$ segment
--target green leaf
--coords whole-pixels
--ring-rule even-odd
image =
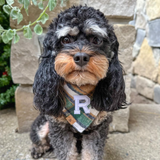
[[[6,77],[7,76],[3,76],[1,77],[0,78],[0,83],[1,81],[0,87],[3,87],[9,85],[10,81],[10,78]]]
[[[36,7],[37,5],[37,0],[32,0],[33,3]]]
[[[17,1],[21,4],[24,4],[24,0],[19,0]]]
[[[18,34],[16,33],[14,36],[14,44],[18,42],[20,38]]]
[[[34,32],[39,35],[41,35],[43,33],[43,29],[40,24],[37,24],[34,28]]]
[[[12,85],[9,89],[6,90],[2,93],[0,93],[0,109],[3,108],[5,108],[5,104],[6,105],[10,104],[14,102],[14,97],[16,88],[17,87]],[[9,82],[10,84],[11,79]]]
[[[3,42],[6,44],[10,41],[9,40],[6,34],[6,32],[3,32],[2,37]]]
[[[43,22],[41,23],[44,24],[45,24],[48,19],[49,19],[49,15],[46,13],[44,13],[42,17],[41,17],[39,21]]]
[[[3,28],[0,24],[0,35],[3,31]]]
[[[49,4],[49,10],[51,11],[55,8],[57,1],[55,0],[49,0],[48,6]]]
[[[38,4],[39,9],[43,10],[44,6],[43,8],[43,3],[41,2],[39,3]]]
[[[24,7],[27,11],[28,9],[28,7],[30,3],[30,0],[24,0]]]
[[[6,35],[9,41],[13,39],[14,33],[14,31],[9,29],[6,33]]]
[[[65,0],[61,0],[60,6],[63,7],[64,1]]]
[[[0,0],[0,6],[4,5],[5,4],[5,0]]]
[[[18,25],[23,19],[23,15],[20,13],[18,13],[17,21]]]
[[[9,5],[4,5],[3,7],[3,11],[9,15],[11,11],[11,9]]]
[[[32,32],[29,26],[26,26],[23,31],[24,37],[28,38],[29,39],[33,38],[32,37]]]
[[[10,15],[13,20],[17,19],[18,17],[18,11],[16,7],[14,7],[11,11]]]
[[[14,2],[14,0],[6,0],[7,4],[12,5]]]

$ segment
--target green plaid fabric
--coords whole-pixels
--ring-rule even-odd
[[[66,95],[65,100],[66,100],[66,104],[63,110],[64,113],[68,122],[79,132],[81,133],[87,128],[88,128],[93,121],[96,117],[98,115],[99,111],[96,110],[91,107],[91,105],[88,105],[90,112],[89,114],[86,114],[83,109],[84,108],[80,108],[80,114],[74,114],[75,106],[74,98],[72,98],[76,95],[86,95],[91,98],[91,94],[88,95],[85,91],[81,90],[81,88],[72,85],[67,83],[67,84],[64,85],[65,95]]]

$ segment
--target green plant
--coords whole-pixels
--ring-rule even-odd
[[[14,0],[6,0],[7,4],[5,4],[5,0],[0,0],[0,5],[2,6],[3,4],[3,8],[4,12],[8,14],[13,20],[17,20],[17,24],[18,24],[23,20],[23,16],[21,13],[22,8],[24,8],[28,16],[28,9],[32,3],[36,6],[38,6],[42,11],[42,12],[39,16],[34,22],[30,22],[29,24],[22,27],[23,28],[15,29],[9,29],[7,30],[0,26],[0,35],[2,38],[3,42],[7,44],[10,40],[14,39],[14,43],[16,43],[18,42],[20,38],[17,33],[19,31],[23,31],[24,37],[31,39],[32,37],[32,32],[30,27],[33,26],[34,26],[34,32],[39,35],[43,33],[43,28],[41,27],[41,23],[44,25],[49,18],[49,16],[46,12],[47,9],[49,9],[49,11],[52,11],[55,7],[57,3],[58,0],[48,0],[48,3],[46,7],[44,9],[43,1],[47,1],[45,0],[19,0],[17,1],[21,4],[21,8],[15,6],[11,6],[14,4]],[[62,6],[64,2],[64,0],[60,0],[61,4]]]
[[[0,109],[5,108],[10,105],[12,105],[14,102],[14,95],[16,87],[17,86],[13,84],[11,76],[10,67],[10,53],[11,43],[5,44],[3,42],[0,36]],[[3,11],[1,6],[0,9],[0,23],[3,27],[5,30],[9,29],[9,16],[5,13]]]

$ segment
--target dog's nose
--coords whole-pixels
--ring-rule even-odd
[[[85,65],[89,62],[90,56],[85,53],[81,53],[79,52],[74,55],[74,60],[77,65],[81,66],[81,67]]]

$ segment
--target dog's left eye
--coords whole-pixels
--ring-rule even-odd
[[[66,44],[71,43],[71,39],[68,37],[63,37],[61,40],[62,44]]]
[[[90,40],[91,43],[95,45],[101,45],[103,41],[101,38],[95,37],[91,37]]]

